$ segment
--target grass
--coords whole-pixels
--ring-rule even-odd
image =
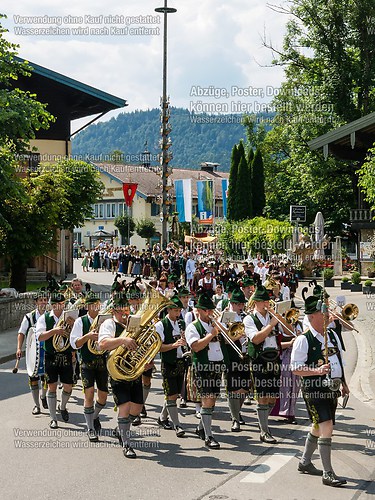
[[[42,287],[47,287],[48,285],[49,284],[45,281],[46,282],[27,282],[26,287],[26,291],[29,292],[39,289]],[[0,282],[0,289],[3,288],[7,288],[10,286],[9,285],[8,281],[4,280],[3,280],[1,281]]]

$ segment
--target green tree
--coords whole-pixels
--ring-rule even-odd
[[[149,244],[150,239],[156,234],[156,229],[155,225],[153,221],[149,219],[142,219],[137,221],[136,226],[136,231],[139,236],[146,239]]]
[[[243,220],[252,217],[252,196],[251,179],[247,161],[246,162],[245,154],[241,158],[239,165],[236,189],[236,220]]]
[[[235,220],[235,199],[237,180],[239,163],[240,161],[240,157],[236,143],[233,147],[231,157],[231,165],[228,186],[227,212],[227,220]]]
[[[370,204],[372,210],[375,210],[375,147],[370,149],[366,160],[361,167],[359,171],[359,184],[364,192],[366,201]]]
[[[273,63],[285,67],[285,81],[273,103],[276,114],[272,130],[268,134],[261,148],[265,162],[267,208],[273,217],[287,218],[290,204],[303,204],[307,206],[308,222],[312,222],[317,210],[322,210],[328,229],[341,229],[341,223],[348,220],[349,208],[354,205],[357,186],[355,166],[330,157],[325,161],[321,152],[310,152],[308,141],[340,125],[375,110],[374,74],[375,68],[374,48],[368,26],[368,20],[375,15],[375,5],[371,0],[342,2],[338,0],[328,2],[321,0],[294,0],[285,7],[272,7],[276,10],[289,16],[282,50],[272,47],[273,53],[277,55]],[[265,39],[265,46],[270,46]]]
[[[16,196],[7,196],[3,201],[3,218],[9,222],[9,227],[3,226],[3,236],[0,247],[0,253],[8,258],[10,266],[10,276],[9,285],[20,291],[26,291],[26,273],[28,264],[32,258],[56,249],[57,229],[72,229],[76,226],[81,226],[86,218],[92,215],[92,206],[100,197],[103,186],[99,179],[99,174],[91,165],[70,160],[68,169],[66,161],[55,165],[41,165],[38,170],[17,181],[18,192]],[[18,164],[13,160],[14,170]]]
[[[121,215],[123,216],[119,216],[114,220],[114,224],[116,228],[117,227],[122,237],[126,238],[127,240],[127,244],[131,243],[130,242],[130,238],[133,236],[135,229],[136,225],[132,217],[128,215]]]
[[[261,152],[258,148],[254,154],[254,158],[252,164],[252,180],[251,184],[252,190],[252,200],[253,216],[255,217],[263,215],[263,211],[266,203],[265,194],[265,181],[264,168],[262,156]]]

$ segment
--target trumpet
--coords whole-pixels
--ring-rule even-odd
[[[243,354],[241,350],[234,342],[244,335],[244,326],[242,322],[234,322],[230,324],[228,328],[225,327],[220,323],[219,318],[221,315],[221,311],[214,310],[214,315],[211,319],[212,324],[217,327],[220,333],[224,339],[237,354],[243,360]]]

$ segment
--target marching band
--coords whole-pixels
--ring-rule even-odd
[[[340,486],[346,482],[334,473],[331,463],[332,435],[338,396],[348,396],[349,392],[345,379],[343,360],[342,321],[347,329],[354,326],[337,313],[333,315],[323,289],[317,285],[307,298],[303,292],[305,322],[299,321],[300,310],[293,306],[278,314],[275,305],[292,302],[283,300],[282,287],[286,285],[285,274],[266,280],[246,266],[237,280],[230,278],[223,284],[210,267],[203,271],[199,289],[194,293],[180,284],[177,276],[161,274],[158,286],[152,287],[138,278],[130,284],[118,274],[111,289],[111,299],[102,305],[99,296],[90,292],[83,296],[81,280],[49,296],[44,292],[36,293],[36,309],[25,316],[18,332],[16,358],[21,358],[22,345],[26,337],[26,353],[29,382],[34,403],[33,416],[41,413],[39,399],[39,376],[45,384],[40,397],[43,407],[49,410],[51,430],[58,428],[57,409],[57,383],[62,384],[61,403],[58,408],[63,422],[70,420],[67,405],[74,385],[73,360],[78,359],[84,397],[83,412],[89,442],[97,442],[100,438],[101,425],[99,417],[111,392],[117,411],[117,425],[115,434],[121,443],[125,457],[135,459],[138,446],[132,426],[141,424],[140,415],[147,416],[145,404],[150,391],[156,356],[160,353],[162,384],[164,396],[157,422],[164,430],[174,429],[177,437],[187,437],[187,429],[181,424],[177,402],[181,397],[181,407],[186,407],[188,401],[196,403],[199,420],[195,432],[208,449],[220,449],[221,445],[213,434],[212,424],[217,398],[227,399],[233,432],[240,432],[243,421],[241,410],[246,397],[255,399],[260,441],[266,444],[278,443],[269,427],[269,414],[281,416],[289,423],[295,423],[295,407],[300,389],[312,424],[298,468],[300,473],[322,476],[323,485]],[[318,446],[324,470],[317,469],[311,462],[312,454]],[[75,317],[66,313],[78,308]]]

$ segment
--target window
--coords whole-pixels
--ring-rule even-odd
[[[116,205],[117,204],[113,203],[111,205],[111,217],[114,218],[116,217]]]
[[[123,216],[124,214],[124,205],[123,203],[119,203],[118,206],[118,214],[119,216]]]
[[[222,218],[223,218],[223,206],[219,205],[215,205],[215,217]]]
[[[98,217],[101,218],[105,217],[104,216],[103,204],[99,204],[99,213]]]
[[[160,210],[160,206],[156,203],[151,202],[151,216],[159,216]]]
[[[96,218],[98,218],[99,211],[99,207],[98,204],[95,204],[93,207],[93,216]]]
[[[111,216],[111,205],[112,204],[108,203],[106,205],[106,218],[110,218]]]

